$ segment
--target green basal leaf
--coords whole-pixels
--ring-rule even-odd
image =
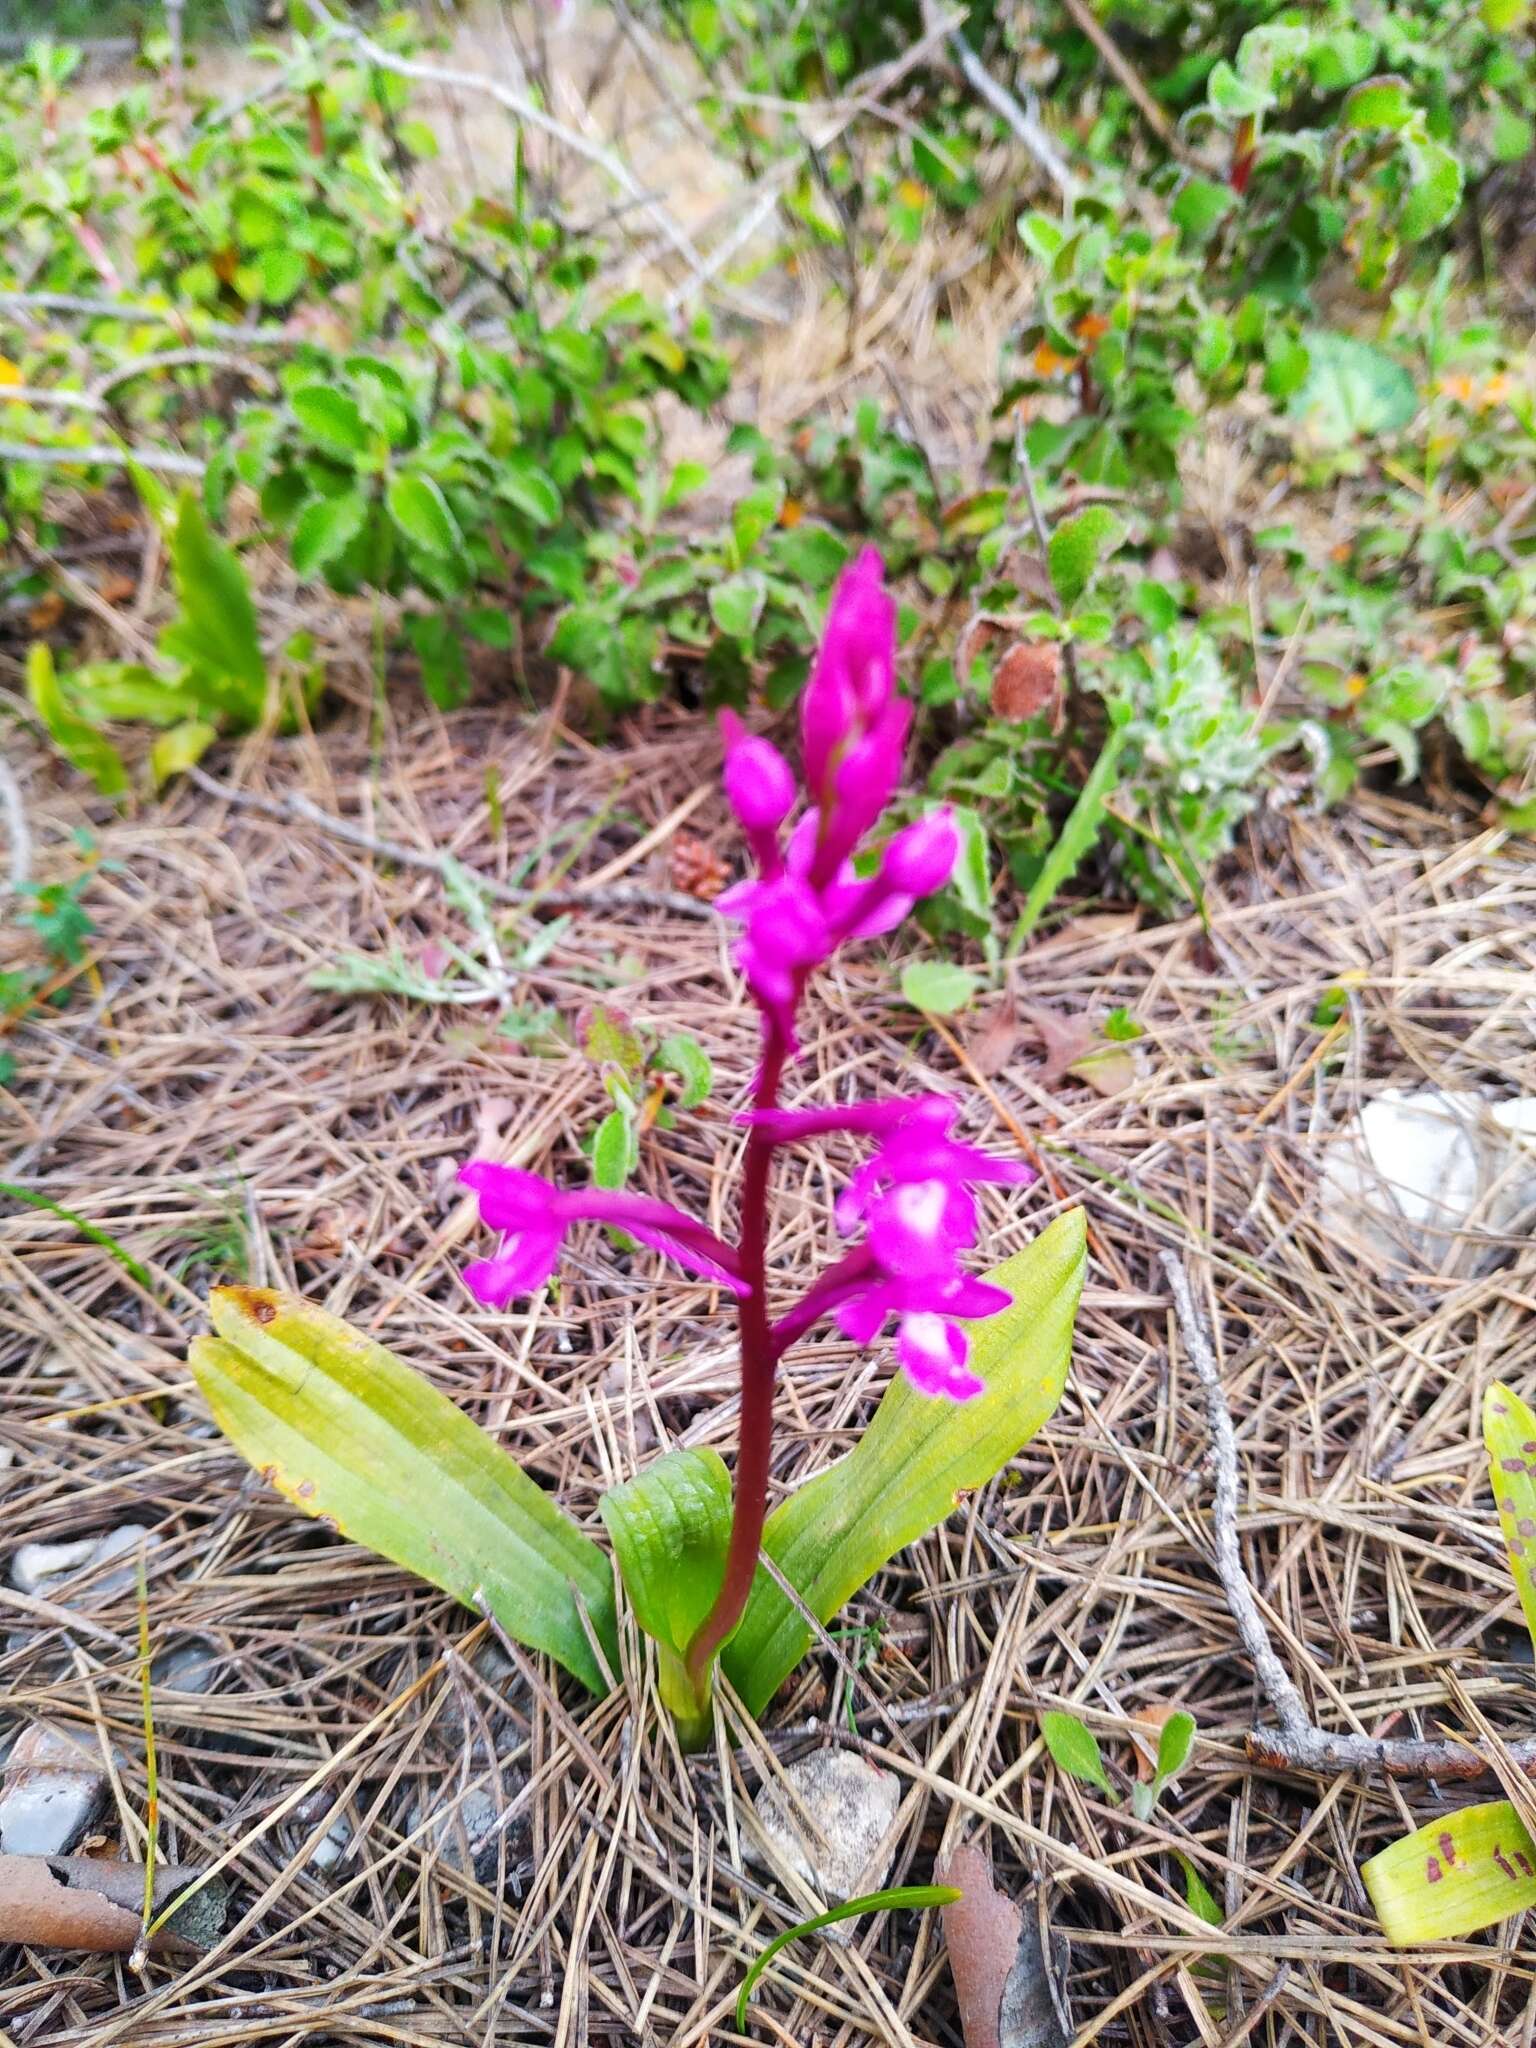
[[[1388,1940],[1397,1948],[1462,1937],[1501,1921],[1536,1904],[1536,1846],[1511,1802],[1501,1800],[1463,1808],[1396,1842],[1361,1866],[1361,1875]]]
[[[266,706],[267,676],[256,613],[244,569],[233,550],[213,536],[198,497],[190,489],[182,494],[170,549],[181,614],[160,636],[163,650],[197,673],[192,681],[208,709],[226,709],[244,726],[257,725]]]
[[[993,1478],[1054,1412],[1066,1383],[1074,1318],[1085,1272],[1084,1212],[1074,1208],[985,1277],[1014,1296],[1010,1307],[971,1327],[970,1367],[985,1381],[985,1392],[964,1403],[924,1397],[899,1373],[892,1379],[863,1437],[851,1452],[799,1488],[768,1518],[763,1548],[817,1619],[825,1624],[892,1556],[946,1519],[961,1495]],[[764,1568],[760,1568],[742,1624],[724,1651],[723,1666],[752,1713],[759,1714],[811,1644],[812,1629]]]
[[[611,1568],[605,1553],[452,1401],[396,1356],[340,1319],[279,1291],[233,1286],[215,1289],[209,1307],[218,1336],[197,1338],[188,1354],[192,1370],[219,1426],[244,1457],[300,1511],[329,1519],[344,1534],[497,1619],[510,1636],[553,1657],[598,1695],[609,1686],[591,1641],[597,1639],[610,1674],[618,1670],[617,1620]]]
[[[1507,1386],[1496,1383],[1486,1391],[1483,1406],[1483,1430],[1490,1466],[1490,1476],[1511,1570],[1532,1642],[1536,1644],[1536,1497],[1536,1413]]]
[[[739,1990],[736,2009],[737,2033],[745,2032],[750,1994],[769,1964],[784,1947],[803,1936],[866,1913],[897,1908],[922,1908],[943,1906],[958,1900],[963,1894],[955,1886],[923,1885],[893,1888],[857,1897],[785,1930],[773,1938],[749,1968]]]
[[[1096,1787],[1112,1800],[1116,1797],[1106,1772],[1097,1738],[1076,1716],[1061,1711],[1046,1711],[1040,1715],[1040,1733],[1054,1762],[1072,1777]]]
[[[116,747],[87,720],[72,709],[58,681],[50,647],[44,642],[33,642],[27,653],[27,689],[29,700],[56,747],[75,768],[89,777],[103,796],[116,797],[128,787],[127,769]]]
[[[731,1482],[723,1460],[711,1449],[682,1449],[665,1454],[630,1481],[611,1489],[599,1506],[637,1623],[658,1644],[660,1691],[685,1743],[706,1737],[709,1726],[709,1691],[697,1697],[682,1665],[685,1650],[712,1607],[722,1580],[732,1517]]]

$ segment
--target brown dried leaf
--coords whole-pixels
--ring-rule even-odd
[[[87,1952],[129,1954],[139,1941],[145,1884],[144,1867],[120,1860],[81,1856],[0,1856],[0,1944],[15,1942]],[[152,1950],[212,1948],[223,1928],[227,1887],[214,1879],[153,1939]],[[156,1913],[202,1875],[192,1866],[162,1865],[156,1874],[153,1904]]]
[[[967,1049],[977,1072],[985,1078],[992,1078],[1004,1070],[1012,1059],[1020,1038],[1019,1015],[1013,999],[1006,996],[983,1016],[968,1037]]]
[[[937,1880],[960,1888],[962,1897],[943,1908],[943,1922],[966,2048],[1068,2048],[1071,2032],[1064,2015],[1062,1993],[1069,1953],[1066,1940],[1053,1934],[1049,1961],[1044,1954],[1036,1902],[1032,1897],[1022,1909],[997,1889],[985,1853],[969,1845],[953,1851]]]
[[[1095,1047],[1097,1034],[1084,1016],[1065,1016],[1037,1005],[1019,1005],[1019,1015],[1032,1029],[1044,1050],[1045,1058],[1037,1078],[1047,1085],[1059,1080]]]

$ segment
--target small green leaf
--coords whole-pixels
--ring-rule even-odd
[[[33,642],[29,648],[27,662],[27,688],[29,700],[56,747],[74,767],[90,778],[104,797],[116,797],[129,787],[123,759],[114,745],[90,723],[72,709],[58,681],[50,647],[44,642]]]
[[[1191,175],[1178,191],[1170,208],[1170,216],[1175,226],[1197,243],[1207,240],[1238,203],[1237,196],[1227,184]]]
[[[514,1638],[554,1657],[597,1695],[609,1686],[588,1635],[600,1644],[610,1672],[620,1668],[611,1562],[479,1426],[423,1376],[349,1324],[280,1291],[221,1286],[210,1297],[210,1313],[218,1336],[195,1339],[188,1362],[219,1427],[244,1457],[302,1513],[329,1518],[341,1532],[475,1608],[485,1606]]]
[[[949,1517],[963,1492],[984,1485],[1035,1435],[1056,1408],[1067,1380],[1074,1318],[1083,1283],[1086,1229],[1081,1209],[1062,1214],[1033,1242],[985,1276],[1013,1296],[1011,1307],[968,1327],[971,1369],[985,1382],[985,1391],[964,1403],[925,1397],[899,1372],[893,1377],[868,1427],[851,1452],[796,1489],[768,1518],[763,1547],[810,1613],[825,1624],[890,1558]],[[751,1713],[759,1715],[813,1640],[811,1627],[765,1569],[760,1566],[742,1624],[724,1652],[723,1665]]]
[[[1339,117],[1344,128],[1398,131],[1414,121],[1417,112],[1408,83],[1400,76],[1382,76],[1357,85],[1345,101]]]
[[[1314,328],[1304,336],[1308,364],[1305,379],[1291,401],[1290,410],[1310,444],[1322,449],[1342,449],[1354,441],[1398,432],[1413,419],[1419,401],[1410,372],[1382,350],[1351,335]]]
[[[312,384],[292,392],[290,401],[294,415],[304,433],[314,444],[330,452],[349,457],[367,453],[370,443],[369,430],[357,401],[348,393],[324,384]]]
[[[1196,1732],[1195,1718],[1185,1710],[1173,1714],[1163,1726],[1160,1736],[1156,1765],[1156,1775],[1159,1785],[1178,1775],[1191,1753]]]
[[[623,1110],[616,1108],[607,1114],[598,1126],[594,1137],[591,1157],[593,1181],[600,1188],[612,1191],[623,1187],[633,1166],[636,1143],[630,1118]]]
[[[966,1007],[975,995],[977,985],[975,976],[970,970],[946,961],[916,961],[908,964],[901,973],[901,993],[913,1007],[933,1015],[950,1015]]]
[[[1059,1767],[1078,1780],[1094,1785],[1112,1800],[1116,1797],[1107,1775],[1097,1739],[1083,1723],[1071,1714],[1047,1710],[1040,1715],[1040,1731],[1050,1755]]]
[[[1462,199],[1465,177],[1462,160],[1444,143],[1431,139],[1411,145],[1412,186],[1398,223],[1400,236],[1407,245],[1418,241],[1447,224],[1455,216]]]
[[[496,489],[498,494],[541,529],[554,525],[560,519],[564,502],[559,487],[548,473],[527,459],[517,458],[507,463],[497,478]]]
[[[776,480],[759,486],[737,502],[732,511],[732,525],[738,561],[744,561],[755,549],[758,543],[777,521],[785,495],[783,482]]]
[[[301,513],[290,541],[290,558],[297,574],[306,580],[341,554],[361,531],[368,515],[368,500],[360,490],[346,490],[335,496],[311,498]]]
[[[157,792],[175,776],[196,765],[217,736],[217,727],[205,720],[185,720],[161,734],[152,745],[150,753],[151,776]]]
[[[741,642],[750,642],[761,617],[767,594],[766,579],[759,570],[744,570],[722,580],[710,589],[708,599],[711,614],[722,632]]]
[[[631,1079],[638,1080],[646,1065],[645,1048],[635,1028],[621,1012],[598,1002],[592,1006],[582,1023],[582,1048],[588,1058],[597,1066],[614,1066]]]
[[[655,1068],[675,1074],[682,1084],[678,1096],[678,1106],[687,1109],[694,1108],[706,1100],[712,1089],[714,1077],[711,1061],[696,1039],[686,1034],[671,1034],[662,1040],[651,1063]]]
[[[696,461],[682,461],[675,466],[669,479],[662,499],[663,507],[671,509],[709,482],[712,473],[707,465]]]
[[[446,561],[456,560],[463,552],[463,536],[440,487],[434,478],[419,472],[403,471],[392,476],[386,490],[386,505],[392,519],[404,537],[429,553]]]
[[[302,251],[287,245],[274,243],[263,250],[257,264],[262,300],[269,304],[283,305],[293,298],[304,284],[308,273],[306,259]]]
[[[1200,1876],[1193,1862],[1182,1852],[1174,1851],[1184,1879],[1186,1901],[1194,1913],[1209,1926],[1220,1927],[1225,1923],[1222,1910]]]
[[[954,1887],[933,1885],[894,1888],[865,1895],[842,1903],[821,1914],[783,1931],[769,1943],[747,1971],[739,1991],[736,2009],[737,2033],[745,2033],[750,1994],[771,1961],[788,1944],[803,1936],[866,1913],[899,1908],[923,1908],[943,1906],[958,1900],[963,1894]]]
[[[1464,1937],[1536,1905],[1536,1846],[1512,1803],[1500,1800],[1461,1809],[1400,1839],[1361,1866],[1361,1875],[1389,1943],[1398,1948]]]
[[[1485,1392],[1482,1414],[1484,1439],[1489,1461],[1490,1477],[1512,1574],[1532,1641],[1536,1645],[1536,1413],[1506,1385],[1495,1383]]]
[[[1081,597],[1104,561],[1123,544],[1128,532],[1123,521],[1106,506],[1092,505],[1059,525],[1048,543],[1048,566],[1051,580],[1063,605],[1070,611]]]
[[[682,1663],[686,1649],[713,1606],[722,1581],[732,1518],[731,1480],[723,1461],[713,1449],[691,1448],[666,1453],[634,1478],[611,1489],[598,1504],[638,1626],[658,1644],[661,1694],[686,1743],[700,1739],[708,1729],[709,1686],[698,1699]]]

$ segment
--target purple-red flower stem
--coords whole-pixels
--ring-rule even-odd
[[[738,1302],[742,1378],[740,1416],[732,1524],[721,1586],[713,1606],[688,1646],[685,1663],[693,1687],[703,1699],[712,1658],[739,1624],[752,1590],[766,1518],[771,1456],[774,1391],[778,1354],[766,1301],[766,1267],[769,1214],[769,1179],[775,1148],[772,1140],[754,1129],[748,1136],[744,1154],[738,1244],[741,1277],[751,1291]],[[765,1011],[763,1054],[754,1095],[754,1110],[774,1108],[791,1045],[774,1012]]]

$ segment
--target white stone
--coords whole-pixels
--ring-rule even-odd
[[[1528,1230],[1536,1213],[1536,1098],[1519,1098],[1494,1105],[1476,1091],[1386,1090],[1365,1105],[1325,1147],[1321,1168],[1320,1215],[1330,1235],[1396,1265],[1444,1274],[1468,1273],[1496,1263],[1502,1251],[1487,1240]]]
[[[773,1860],[793,1871],[828,1902],[840,1902],[883,1887],[896,1847],[892,1829],[901,1798],[898,1776],[872,1764],[852,1750],[828,1747],[789,1765],[761,1787],[753,1804]],[[829,1939],[848,1941],[856,1924],[848,1921],[828,1930]],[[759,1865],[771,1862],[754,1843],[748,1853]],[[780,1788],[779,1774],[789,1789]]]
[[[19,1547],[12,1558],[11,1581],[16,1590],[55,1599],[63,1582],[127,1553],[136,1555],[142,1540],[153,1550],[163,1541],[158,1534],[136,1523],[125,1523],[105,1533],[59,1543],[32,1542]],[[137,1562],[128,1562],[118,1570],[94,1576],[88,1589],[92,1600],[108,1599],[134,1585]]]
[[[105,1800],[107,1781],[100,1750],[92,1737],[57,1724],[40,1722],[27,1726],[13,1743],[0,1786],[0,1853],[11,1855],[54,1855],[69,1852],[85,1832]]]

